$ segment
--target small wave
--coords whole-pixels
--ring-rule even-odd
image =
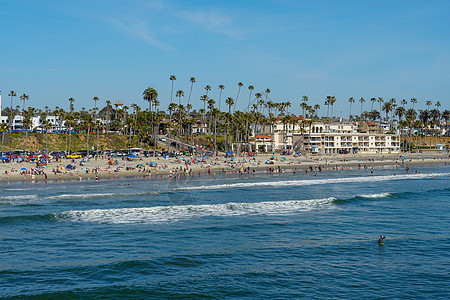
[[[274,181],[242,183],[221,184],[213,185],[207,185],[187,187],[178,188],[177,190],[215,190],[220,189],[241,188],[264,187],[275,187],[298,186],[319,185],[324,184],[347,183],[353,182],[357,183],[386,181],[395,180],[409,180],[426,179],[441,176],[449,176],[450,173],[429,173],[431,174],[397,175],[369,176],[357,177],[334,178],[322,179],[300,180]]]
[[[37,201],[41,202],[37,195],[20,195],[18,196],[6,196],[0,197],[0,204],[20,205],[24,205],[36,203]]]
[[[330,198],[307,200],[273,201],[250,203],[235,203],[195,205],[167,206],[163,206],[136,208],[100,209],[81,211],[69,211],[55,214],[55,218],[61,220],[70,220],[80,222],[106,223],[115,224],[138,223],[147,223],[151,224],[160,223],[174,222],[205,217],[225,217],[249,215],[282,215],[291,214],[302,211],[307,211],[323,207],[328,207],[337,199],[332,197]]]
[[[119,194],[107,193],[93,193],[89,194],[63,194],[59,195],[47,196],[46,199],[52,199],[50,200],[59,199],[89,199],[103,197],[107,197],[116,196]]]
[[[387,192],[383,193],[373,194],[367,194],[359,195],[356,197],[365,198],[371,198],[369,199],[378,198],[382,198],[393,197],[394,195],[394,194]]]

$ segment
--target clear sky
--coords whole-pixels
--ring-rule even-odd
[[[196,0],[188,1],[120,1],[0,0],[0,87],[3,97],[3,108],[9,105],[8,91],[13,90],[19,95],[25,93],[30,96],[29,105],[40,108],[57,106],[68,109],[70,96],[75,98],[75,110],[93,108],[95,95],[101,100],[97,105],[103,108],[105,100],[120,100],[129,106],[134,103],[146,108],[148,103],[142,100],[142,91],[149,85],[158,91],[162,109],[166,109],[170,101],[171,84],[169,76],[175,74],[174,90],[184,89],[186,103],[190,85],[190,77],[196,78],[191,100],[195,110],[203,106],[199,96],[205,93],[204,87],[208,84],[212,86],[210,97],[218,100],[218,85],[224,84],[223,98],[236,97],[238,81],[242,81],[244,86],[236,108],[243,109],[248,101],[248,84],[256,87],[253,93],[271,89],[270,98],[274,101],[291,101],[293,112],[300,113],[299,103],[303,95],[308,95],[310,104],[321,104],[321,115],[326,115],[325,99],[328,94],[337,98],[334,110],[336,116],[348,116],[348,97],[366,98],[365,111],[370,108],[369,98],[376,97],[403,99],[418,98],[417,108],[426,108],[425,101],[440,102],[443,109],[450,109],[450,1],[362,1],[340,0],[320,1],[284,0],[232,1]],[[358,101],[352,108],[353,114],[359,114],[360,107]],[[22,104],[16,96],[14,106]]]

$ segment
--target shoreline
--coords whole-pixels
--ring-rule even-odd
[[[73,170],[66,170],[59,167],[63,165],[74,164],[69,158],[59,162],[53,162],[42,168],[43,174],[30,174],[30,170],[35,167],[35,163],[18,162],[0,164],[0,183],[20,182],[27,183],[69,181],[122,180],[137,178],[144,178],[165,180],[177,177],[177,179],[198,176],[222,174],[233,174],[237,175],[250,174],[284,173],[289,172],[301,174],[308,172],[317,172],[317,169],[330,170],[349,170],[366,168],[370,169],[400,167],[413,167],[419,165],[433,165],[450,163],[450,157],[448,153],[439,152],[435,153],[389,154],[380,155],[310,156],[301,156],[297,157],[277,155],[261,154],[254,158],[245,156],[237,157],[232,161],[224,157],[208,158],[202,162],[188,163],[175,158],[167,159],[160,157],[151,157],[139,159],[132,161],[114,160],[115,165],[108,164],[108,159],[98,159],[92,158],[80,166],[81,159],[75,161],[77,167]],[[272,159],[273,164],[266,164],[265,162]],[[156,167],[151,167],[149,163],[157,163]],[[190,156],[184,158],[191,160]],[[269,167],[272,172],[267,172]]]

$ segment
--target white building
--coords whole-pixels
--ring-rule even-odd
[[[294,150],[323,154],[336,154],[357,153],[364,154],[387,153],[400,153],[400,136],[393,134],[358,133],[319,133],[294,134]]]

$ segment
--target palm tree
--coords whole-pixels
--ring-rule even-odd
[[[68,99],[68,100],[70,104],[70,113],[73,113],[74,109],[74,105],[73,104],[75,101],[75,99],[71,97],[71,98]]]
[[[407,104],[407,100],[403,99],[402,98],[401,102],[400,102],[403,107]]]
[[[450,111],[448,110],[444,110],[442,113],[442,121],[443,119],[445,123],[446,135],[449,136],[448,132],[448,128],[447,124],[449,119],[450,119]]]
[[[24,93],[24,94],[20,96],[20,98],[23,102],[22,113],[23,116],[25,112],[24,108],[26,99],[27,100],[29,100],[29,96]]]
[[[425,128],[426,127],[429,125],[430,115],[429,111],[427,110],[419,110],[419,118]],[[425,145],[426,143],[426,136],[425,138]],[[423,129],[422,130],[423,132]],[[431,145],[431,142],[430,143]]]
[[[173,88],[174,82],[176,79],[175,75],[171,75],[170,77],[171,83],[171,87],[172,85],[171,90],[171,104],[173,101],[172,102],[173,97]]]
[[[248,87],[249,93],[249,100],[247,110],[248,113],[250,111],[251,99],[252,91],[254,90],[254,86],[253,85],[249,85]]]
[[[399,118],[399,122],[403,121],[402,120],[402,118],[406,113],[406,109],[402,106],[398,107],[397,107],[395,111],[395,116],[396,114]]]
[[[200,100],[203,101],[204,105],[203,112],[203,120],[205,120],[206,104],[206,103],[208,99],[207,95],[204,95],[200,97]]]
[[[191,83],[189,95],[187,105],[191,104],[190,103],[190,100],[193,87],[193,83],[194,84],[196,80],[195,77],[191,77],[190,79],[190,83]]]
[[[351,120],[351,109],[352,103],[356,102],[354,101],[356,100],[352,97],[350,97],[348,101],[350,103],[349,114],[349,120]]]
[[[241,88],[243,85],[242,81],[241,83],[240,81],[238,84],[238,90],[236,98],[234,108],[234,112],[237,104],[237,103]]]
[[[212,113],[213,109],[214,109],[215,100],[214,99],[210,99],[208,100],[209,116],[209,125],[208,127],[211,133]]]
[[[221,97],[223,89],[225,88],[224,85],[223,86],[222,84],[218,86],[218,89],[220,89],[219,100],[219,106],[218,108],[220,112],[221,109]]]
[[[214,107],[212,111],[212,115],[214,122],[214,146],[215,156],[217,152],[217,121],[220,115],[220,113],[219,109],[215,108]]]
[[[389,114],[392,110],[393,109],[392,107],[392,103],[389,101],[384,103],[382,109],[386,114],[386,122],[389,122]],[[380,133],[381,131],[381,111],[380,113]]]
[[[267,106],[268,98],[269,93],[271,93],[271,90],[268,88],[267,88],[264,93],[265,93],[265,106]],[[263,115],[264,113],[264,108],[263,110]]]
[[[438,126],[440,130],[440,122],[441,114],[439,110],[437,109],[433,109],[430,113],[430,117],[431,117],[433,121],[434,127],[436,127]],[[437,129],[433,128],[434,129],[435,139],[435,146],[437,143]],[[430,138],[430,149],[431,147],[431,136]]]
[[[94,120],[96,117],[96,113],[97,109],[96,102],[99,101],[99,98],[95,96],[94,96],[92,100],[94,101]]]
[[[335,96],[332,96],[331,98],[331,102],[330,102],[332,110],[331,108],[331,117],[333,117],[333,112],[334,104],[336,101],[336,100]]]
[[[13,122],[13,97],[16,97],[17,95],[15,91],[9,91],[11,92],[7,95],[11,97],[10,115],[10,128],[12,132],[13,129],[13,125],[14,127]]]
[[[210,85],[206,85],[204,89],[206,90],[206,96],[208,96],[208,92],[211,90],[211,86]]]
[[[84,120],[84,125],[86,129],[86,142],[87,156],[89,160],[89,140],[90,130],[93,123],[93,119],[91,115],[90,114],[86,116],[85,115],[83,122]]]
[[[152,105],[156,100],[157,102],[158,93],[155,88],[149,87],[143,91],[143,98],[144,100],[149,102],[149,114],[150,118],[149,120],[150,124],[149,125],[152,129],[152,134],[153,144],[156,145],[156,136],[154,128],[154,120],[152,110]]]
[[[329,117],[329,107],[331,103],[331,96],[327,96],[325,101],[325,105],[327,105],[327,120]]]
[[[428,100],[426,102],[428,112],[430,109],[431,104],[432,106],[432,101]]]
[[[184,97],[184,91],[182,90],[178,90],[176,93],[176,97],[179,97],[179,105],[181,105],[181,98]]]
[[[361,104],[361,109],[360,118],[360,122],[362,122],[362,116],[363,108],[363,104],[365,101],[365,100],[362,96],[359,100],[359,101]]]
[[[229,123],[231,116],[231,108],[234,104],[234,99],[232,97],[228,97],[225,101],[228,106],[227,124],[226,132],[227,140],[230,141],[231,141],[231,138],[229,134]],[[228,143],[226,143],[227,147],[227,151],[228,149]]]
[[[419,101],[415,98],[411,98],[410,102],[413,104],[412,110],[413,109],[414,111],[414,105]]]
[[[408,122],[409,132],[409,144],[411,143],[412,137],[412,128],[416,118],[417,113],[416,112],[413,108],[411,108],[407,110],[406,113],[405,118],[406,116],[406,121]]]
[[[7,123],[0,123],[0,130],[2,133],[2,144],[1,153],[3,156],[4,138],[5,132],[8,131],[9,127]]]
[[[376,101],[377,103],[377,99],[373,97],[373,98],[370,99],[371,104],[372,102],[371,107],[371,111],[373,111],[373,106]]]

